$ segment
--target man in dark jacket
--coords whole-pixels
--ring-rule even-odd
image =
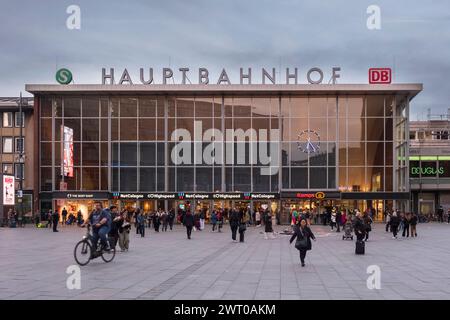
[[[111,228],[109,233],[109,237],[113,238],[113,243],[110,244],[114,249],[119,239],[119,229],[122,224],[123,224],[123,220],[119,220],[115,219],[120,215],[116,206],[111,206],[110,209],[111,219],[112,223],[111,224]]]
[[[354,231],[357,238],[357,241],[363,241],[366,235],[366,225],[365,225],[360,213],[359,211],[356,215],[356,217],[354,223]]]
[[[174,229],[173,228],[173,225],[175,217],[175,211],[172,207],[172,209],[170,209],[168,216],[168,221],[170,230]]]
[[[233,242],[237,242],[236,237],[237,230],[239,226],[239,221],[240,221],[238,212],[235,208],[231,210],[229,216],[229,221],[232,233],[232,236]]]
[[[51,219],[52,217],[53,231],[54,232],[58,232],[57,227],[59,220],[59,214],[57,210],[55,210],[52,214]]]
[[[438,222],[444,223],[443,222],[443,217],[444,211],[442,206],[441,205],[437,211],[438,218]]]
[[[191,235],[193,226],[194,226],[194,217],[192,214],[190,210],[188,210],[184,215],[183,220],[183,224],[186,228],[187,234],[187,238],[190,239],[191,239]]]

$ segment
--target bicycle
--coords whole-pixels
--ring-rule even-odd
[[[75,260],[80,266],[84,266],[88,264],[92,260],[101,257],[104,262],[107,263],[111,262],[115,256],[115,247],[111,245],[113,242],[109,239],[110,246],[110,250],[104,250],[103,246],[100,243],[100,238],[97,247],[96,251],[93,250],[92,235],[90,231],[91,227],[90,225],[87,225],[87,230],[81,241],[76,244],[74,250],[74,256]]]

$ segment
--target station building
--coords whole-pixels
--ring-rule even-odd
[[[422,84],[283,84],[205,85],[188,84],[144,85],[51,85],[29,84],[25,89],[34,95],[35,125],[35,143],[40,149],[34,170],[37,205],[41,210],[66,208],[70,212],[81,210],[85,215],[92,209],[93,201],[100,200],[106,205],[115,204],[122,208],[141,207],[144,211],[175,207],[205,208],[243,206],[257,209],[262,206],[279,213],[282,222],[287,223],[292,208],[311,208],[319,210],[332,206],[376,210],[376,217],[381,219],[383,210],[389,208],[410,209],[409,163],[409,103],[422,89]]]

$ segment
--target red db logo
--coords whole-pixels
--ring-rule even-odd
[[[369,71],[369,83],[372,84],[390,84],[392,79],[391,74],[392,76],[392,73],[391,68],[370,68]]]

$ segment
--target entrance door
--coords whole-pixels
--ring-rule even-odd
[[[432,217],[435,211],[435,202],[432,200],[423,200],[419,202],[419,214],[425,215],[427,217]]]

